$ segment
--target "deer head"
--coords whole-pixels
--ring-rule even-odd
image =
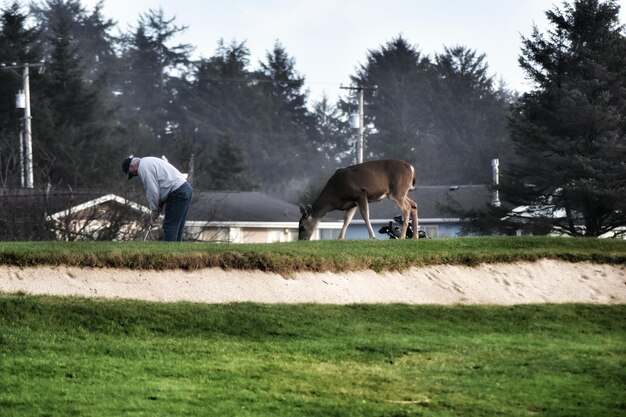
[[[316,229],[320,219],[314,219],[312,216],[312,206],[310,205],[305,206],[300,204],[300,211],[302,216],[299,222],[298,240],[309,240]]]

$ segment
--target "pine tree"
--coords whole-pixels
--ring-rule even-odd
[[[320,155],[315,150],[314,145],[318,140],[314,117],[306,107],[307,94],[304,90],[304,78],[295,70],[295,60],[291,57],[280,43],[276,42],[272,51],[267,53],[266,58],[257,74],[259,97],[258,127],[250,153],[256,156],[254,162],[254,172],[262,179],[266,189],[273,192],[292,191],[300,188],[310,172],[318,167]]]
[[[220,39],[215,55],[207,59],[203,59],[196,65],[191,98],[189,109],[195,121],[195,127],[201,136],[201,140],[210,148],[214,147],[220,137],[228,131],[242,138],[251,129],[251,124],[255,110],[255,101],[252,78],[248,69],[250,52],[245,44],[234,41],[227,45]]]
[[[334,170],[340,165],[352,162],[354,154],[354,141],[348,140],[353,135],[350,131],[339,107],[331,103],[328,97],[324,94],[320,101],[313,102],[313,114],[315,118],[315,122],[318,132],[318,141],[313,144],[315,151],[322,155],[320,171],[324,172],[330,169]]]
[[[212,156],[217,150],[219,141],[225,136],[237,137],[245,155],[248,155],[252,134],[257,131],[256,122],[260,107],[256,103],[258,94],[255,90],[254,81],[248,68],[250,54],[245,42],[241,43],[233,41],[227,45],[220,39],[215,54],[196,63],[189,93],[183,97],[185,108],[188,113],[192,129],[190,134],[195,161],[196,177],[200,186],[210,186],[210,168]]]
[[[176,128],[181,122],[181,113],[175,111],[180,104],[177,89],[180,80],[174,73],[178,71],[185,72],[189,66],[192,47],[187,44],[170,45],[176,35],[186,30],[184,26],[174,25],[174,18],[166,19],[162,9],[152,10],[140,16],[137,27],[124,38],[124,49],[121,60],[125,63],[120,99],[125,123],[134,126],[133,136],[141,138],[132,145],[136,152],[147,151],[154,153],[166,152]],[[151,139],[157,144],[152,146],[145,144]]]
[[[527,207],[519,213],[531,226],[548,227],[573,236],[598,236],[608,232],[624,233],[626,225],[626,105],[626,37],[618,19],[619,7],[616,1],[578,0],[571,5],[567,4],[546,13],[552,28],[545,36],[535,27],[530,38],[524,38],[520,64],[535,85],[535,89],[522,97],[511,121],[515,151],[522,161],[508,172],[503,183],[503,196],[511,205]]]
[[[439,139],[437,142],[440,147],[441,160],[440,181],[446,183],[483,184],[491,182],[491,159],[498,158],[505,165],[511,162],[512,144],[507,127],[507,119],[510,103],[494,87],[493,77],[488,74],[488,66],[485,55],[463,46],[444,47],[444,52],[435,56],[434,69],[437,75],[435,91],[433,129]]]
[[[112,132],[112,109],[107,105],[105,85],[91,80],[86,70],[79,46],[87,17],[84,10],[77,0],[50,0],[34,10],[42,31],[46,55],[46,69],[41,87],[43,96],[37,106],[38,116],[33,122],[34,142],[34,158],[41,181],[55,185],[88,186],[102,186],[110,182],[111,174],[116,171],[111,164],[103,164],[102,159],[106,160],[120,151]]]
[[[79,52],[85,69],[85,73],[89,81],[94,82],[105,82],[110,83],[108,79],[110,70],[118,66],[118,58],[115,52],[115,48],[118,41],[110,32],[115,27],[115,23],[110,19],[106,19],[102,14],[103,0],[100,0],[90,14],[86,14],[81,27],[82,30],[78,33],[80,40],[78,44]]]
[[[305,125],[310,122],[310,116],[307,111],[306,106],[306,95],[302,90],[304,86],[304,78],[297,73],[295,69],[295,62],[294,58],[290,57],[284,47],[278,42],[276,42],[272,51],[267,53],[265,62],[261,62],[260,79],[266,81],[260,85],[267,96],[272,98],[276,109],[277,114],[286,114],[291,116],[292,121]]]
[[[209,167],[210,183],[210,188],[215,190],[244,191],[250,191],[256,188],[251,176],[243,148],[238,143],[230,131],[220,138],[215,156],[211,160]]]
[[[365,125],[375,125],[375,130],[368,129],[366,137],[365,159],[388,158],[403,159],[414,164],[424,156],[422,152],[426,143],[432,139],[429,132],[432,121],[431,104],[432,93],[431,82],[432,65],[427,57],[422,55],[416,47],[411,46],[404,37],[398,36],[378,49],[369,52],[366,64],[362,65],[352,79],[354,85],[371,88],[364,92],[364,107]],[[416,167],[418,176],[421,180],[432,175],[434,167],[430,166],[431,155],[427,155]],[[357,97],[353,96],[351,102],[342,104],[342,109],[347,113],[353,113],[357,107]]]
[[[391,157],[406,160],[414,164],[418,181],[422,184],[435,184],[484,183],[490,180],[490,159],[509,157],[510,139],[506,124],[509,103],[494,88],[492,79],[489,75],[485,55],[461,46],[447,48],[432,61],[404,38],[400,36],[368,54],[367,63],[361,66],[353,80],[353,84],[368,87],[378,87],[374,90],[365,90],[366,159]],[[351,102],[341,104],[344,112],[353,112],[357,102],[353,96]]]

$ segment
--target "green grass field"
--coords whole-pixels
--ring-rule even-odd
[[[294,271],[343,271],[363,269],[384,270],[402,270],[410,267],[437,264],[476,265],[482,263],[526,261],[534,261],[544,258],[619,264],[626,264],[626,241],[611,239],[587,239],[532,237],[528,238],[504,237],[477,237],[471,238],[416,240],[338,241],[316,241],[267,244],[168,243],[160,242],[0,242],[0,264],[22,266],[45,264],[50,265],[66,265],[86,267],[111,267],[153,269],[220,267],[228,269],[256,269],[288,274]]]
[[[3,417],[18,416],[359,416],[623,416],[626,411],[626,305],[538,305],[507,307],[372,305],[337,306],[232,304],[228,305],[173,304],[6,295],[0,296],[0,413]]]
[[[423,416],[626,416],[626,305],[589,305],[459,306],[355,305],[165,304],[95,299],[39,297],[22,294],[0,294],[0,416],[363,416],[382,417]],[[626,242],[614,240],[542,238],[466,238],[442,240],[394,241],[298,242],[268,245],[168,244],[159,242],[81,243],[44,242],[0,243],[0,266],[61,265],[155,269],[218,267],[234,269],[258,269],[288,274],[294,271],[396,270],[428,264],[477,264],[485,262],[535,261],[541,258],[626,264]]]

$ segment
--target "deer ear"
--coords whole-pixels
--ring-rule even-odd
[[[312,213],[312,209],[311,205],[303,206],[305,205],[300,205],[300,209],[301,213],[304,217],[310,217]]]

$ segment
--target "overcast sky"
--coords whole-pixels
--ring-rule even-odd
[[[529,36],[534,23],[542,30],[548,29],[544,12],[563,2],[548,0],[104,0],[103,15],[118,22],[118,27],[124,31],[136,24],[141,13],[162,8],[166,19],[175,18],[175,24],[189,28],[174,40],[196,46],[195,57],[209,57],[214,54],[219,40],[245,42],[251,52],[251,67],[256,68],[278,39],[295,62],[295,70],[304,76],[311,100],[318,100],[324,92],[333,100],[346,93],[338,87],[348,84],[357,67],[366,62],[368,50],[376,50],[400,34],[423,53],[430,56],[442,52],[444,46],[462,45],[486,54],[490,74],[503,79],[509,87],[518,91],[525,91],[530,88],[517,64],[522,35]],[[98,0],[82,0],[91,11]],[[626,6],[622,6],[621,21],[625,22]]]

